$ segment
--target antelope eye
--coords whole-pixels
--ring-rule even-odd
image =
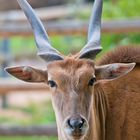
[[[91,78],[88,84],[88,86],[93,86],[96,81],[96,78],[94,77],[92,78]]]
[[[49,79],[48,84],[51,88],[56,87],[57,87],[57,86],[56,82],[55,82],[51,80],[50,81]]]

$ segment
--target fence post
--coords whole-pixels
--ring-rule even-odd
[[[4,58],[4,62],[2,64],[2,71],[1,75],[3,78],[8,77],[8,75],[3,69],[8,66],[8,64],[11,60],[11,54],[10,47],[10,43],[9,39],[5,38],[4,40],[3,38],[1,51],[3,54]],[[8,107],[7,96],[6,95],[2,95],[1,99],[2,97],[2,105],[1,103],[2,108],[7,108]]]

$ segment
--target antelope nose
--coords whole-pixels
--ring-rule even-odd
[[[68,124],[70,128],[74,130],[78,130],[82,129],[83,126],[85,122],[86,121],[82,118],[71,118],[68,120]]]

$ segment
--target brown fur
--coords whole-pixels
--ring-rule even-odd
[[[98,65],[101,65],[113,63],[125,63],[136,62],[137,64],[133,71],[126,75],[120,78],[113,81],[103,82],[105,83],[100,83],[100,86],[96,87],[95,93],[100,90],[100,94],[104,94],[107,100],[108,104],[107,114],[106,121],[106,140],[139,140],[140,138],[140,69],[139,65],[140,61],[140,48],[136,47],[131,47],[133,48],[127,47],[120,47],[108,53],[98,61]]]
[[[118,47],[109,52],[100,59],[97,61],[97,65],[102,65],[114,63],[131,63],[133,62],[140,63],[140,47],[134,47],[126,46],[124,47]]]

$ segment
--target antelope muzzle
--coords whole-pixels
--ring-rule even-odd
[[[69,136],[67,137],[72,137],[74,139],[80,139],[85,136],[87,132],[89,127],[86,119],[83,117],[79,115],[76,115],[72,116],[67,119],[66,120],[64,126],[66,127],[64,127],[66,134],[67,135]]]

